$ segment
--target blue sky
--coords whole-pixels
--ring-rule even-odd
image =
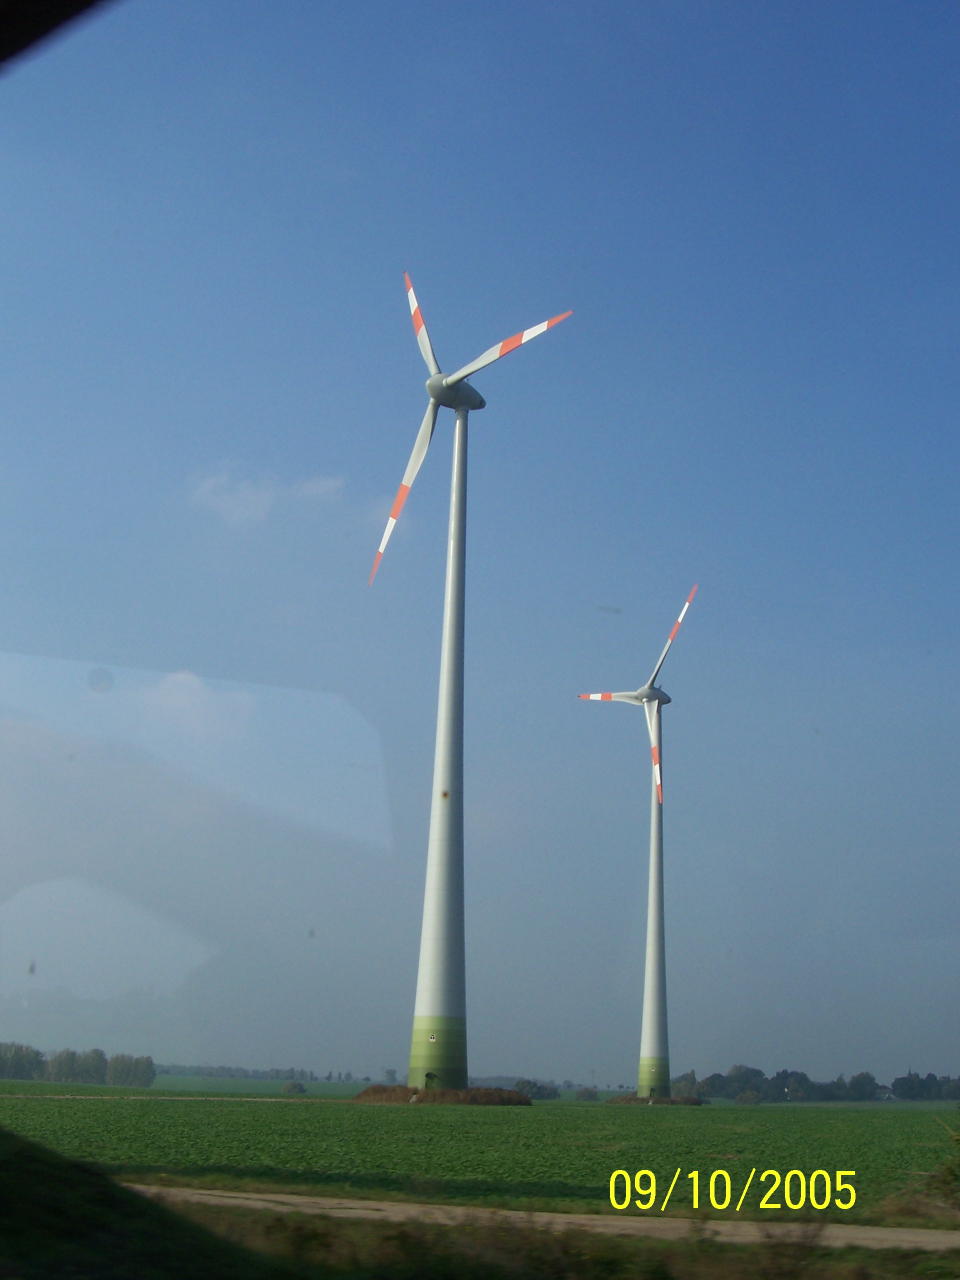
[[[571,320],[474,378],[489,407],[471,418],[467,602],[466,867],[470,1070],[629,1083],[637,1068],[649,759],[643,718],[630,707],[579,703],[578,691],[635,687],[646,678],[692,582],[701,588],[663,672],[668,981],[672,1069],[723,1070],[737,1060],[773,1070],[960,1073],[956,849],[958,253],[958,14],[951,4],[562,3],[468,7],[122,0],[14,63],[2,78],[0,250],[7,414],[0,482],[0,769],[6,871],[0,872],[0,989],[9,1035],[52,1049],[94,1034],[108,1051],[371,1072],[405,1066],[414,991],[433,741],[451,423],[446,411],[373,588],[366,577],[426,402],[401,276],[411,273],[441,366],[454,368],[515,331],[573,307]]]

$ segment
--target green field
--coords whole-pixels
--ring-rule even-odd
[[[188,1076],[160,1075],[149,1089],[124,1086],[75,1084],[44,1081],[0,1080],[0,1095],[97,1096],[139,1096],[154,1097],[172,1095],[219,1097],[226,1094],[241,1097],[281,1097],[284,1081]],[[353,1098],[365,1085],[357,1082],[345,1083],[323,1081],[304,1084],[306,1097],[340,1099]]]
[[[229,1094],[248,1096],[280,1096],[284,1081],[196,1076],[181,1076],[164,1074],[157,1076],[150,1091],[154,1095],[170,1093],[186,1093],[192,1095],[212,1094],[216,1095]],[[367,1086],[363,1082],[355,1081],[348,1083],[319,1081],[303,1084],[307,1097],[351,1098]]]
[[[709,1211],[709,1177],[715,1169],[730,1173],[733,1201],[721,1216],[730,1216],[752,1167],[757,1171],[741,1216],[793,1218],[787,1209],[760,1211],[762,1171],[855,1170],[856,1205],[848,1212],[832,1206],[821,1215],[832,1222],[891,1222],[887,1198],[908,1189],[947,1158],[950,1146],[944,1124],[958,1125],[956,1106],[870,1105],[669,1108],[617,1107],[598,1104],[546,1103],[529,1108],[366,1106],[341,1101],[244,1099],[218,1096],[195,1102],[128,1092],[64,1098],[0,1094],[0,1125],[73,1158],[92,1161],[126,1180],[283,1189],[312,1194],[405,1198],[564,1211],[610,1213],[609,1184],[612,1171],[650,1169],[658,1178],[658,1205],[678,1168],[682,1169],[667,1212],[692,1213],[690,1170],[700,1170],[701,1210]]]

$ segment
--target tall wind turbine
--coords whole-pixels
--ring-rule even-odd
[[[465,379],[569,317],[570,311],[509,337],[448,376],[441,372],[408,274],[404,276],[415,335],[430,376],[426,382],[428,404],[369,575],[373,581],[394,528],[431,442],[440,406],[454,410],[456,417],[454,439],[434,769],[422,929],[408,1084],[413,1087],[466,1088],[467,1082],[463,882],[463,670],[467,425],[469,411],[485,408],[485,399]]]
[[[662,821],[663,795],[661,765],[661,707],[672,700],[655,682],[699,586],[694,585],[685,602],[648,681],[636,691],[580,694],[580,699],[627,702],[643,706],[650,738],[652,767],[651,814],[646,949],[637,1094],[641,1097],[670,1097],[670,1082],[666,995],[663,884]]]

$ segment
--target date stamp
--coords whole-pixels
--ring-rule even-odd
[[[736,1179],[725,1169],[683,1171],[679,1166],[669,1180],[665,1175],[660,1181],[652,1170],[642,1169],[632,1174],[620,1168],[610,1175],[609,1194],[611,1206],[619,1212],[633,1207],[643,1212],[665,1212],[683,1176],[685,1180],[682,1190],[689,1191],[693,1209],[709,1207],[717,1211],[730,1210],[737,1213],[755,1204],[761,1210],[799,1210],[809,1208],[818,1211],[829,1209],[850,1210],[856,1202],[855,1171],[816,1169],[809,1173],[795,1168],[783,1173],[777,1170],[752,1168],[746,1178]]]

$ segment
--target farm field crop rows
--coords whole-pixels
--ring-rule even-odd
[[[121,1178],[231,1187],[256,1187],[353,1196],[385,1196],[526,1208],[609,1213],[609,1178],[614,1169],[652,1169],[665,1190],[677,1166],[682,1170],[668,1211],[691,1212],[689,1171],[698,1168],[704,1181],[714,1169],[726,1169],[735,1188],[734,1203],[752,1168],[780,1170],[855,1170],[856,1204],[850,1212],[829,1208],[822,1217],[837,1222],[883,1221],[882,1199],[909,1186],[915,1174],[935,1168],[947,1155],[948,1140],[941,1120],[953,1121],[956,1108],[925,1109],[896,1106],[655,1108],[554,1103],[525,1108],[366,1106],[346,1102],[226,1100],[192,1101],[143,1097],[0,1097],[0,1124],[74,1158],[96,1162]],[[759,1182],[740,1216],[768,1218],[793,1215],[759,1210]]]

